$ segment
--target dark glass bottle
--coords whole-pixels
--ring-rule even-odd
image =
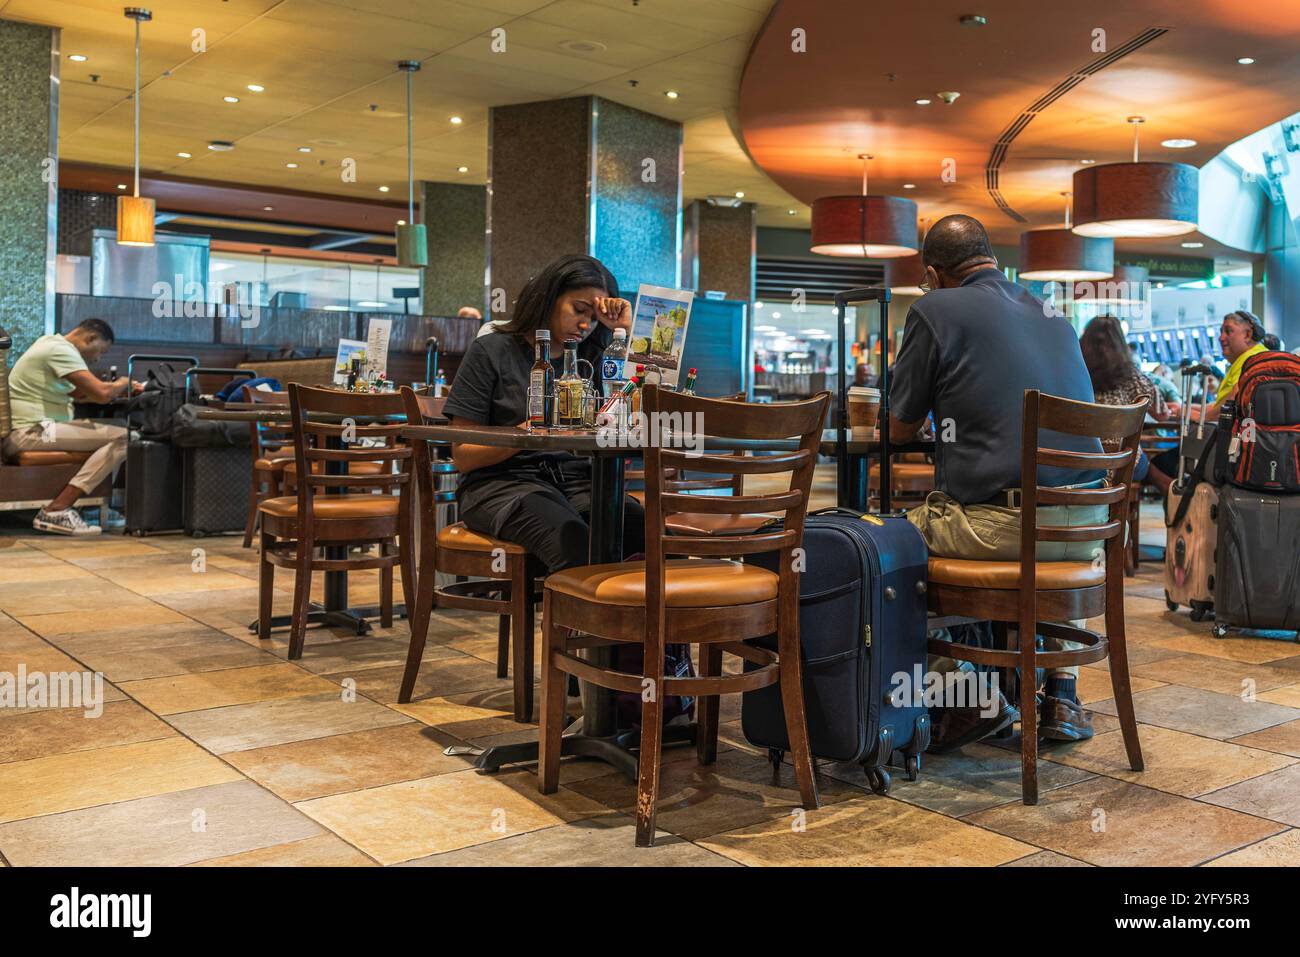
[[[551,425],[554,388],[554,373],[550,360],[550,330],[540,329],[535,334],[535,361],[530,370],[528,402],[528,420],[529,428],[543,428]]]

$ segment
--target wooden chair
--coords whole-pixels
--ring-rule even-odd
[[[1140,541],[1140,518],[1141,500],[1147,487],[1142,482],[1132,482],[1130,504],[1126,542],[1125,573],[1126,577],[1134,576],[1141,560]],[[1150,458],[1169,448],[1178,448],[1178,438],[1160,434],[1160,429],[1168,426],[1146,425],[1140,437],[1140,447]]]
[[[557,788],[568,675],[617,691],[639,694],[642,698],[636,836],[638,847],[653,844],[660,771],[664,696],[701,695],[696,749],[702,764],[716,760],[719,694],[756,690],[780,681],[790,743],[803,807],[816,808],[819,803],[803,702],[798,623],[799,576],[792,553],[801,544],[809,494],[829,393],[784,405],[755,405],[680,395],[649,386],[644,393],[646,411],[702,415],[711,436],[760,440],[799,436],[798,450],[771,456],[702,455],[654,447],[646,449],[646,561],[582,566],[551,574],[544,582],[542,700],[539,789],[552,794]],[[676,467],[726,474],[792,473],[789,490],[762,495],[696,496],[666,490],[663,469]],[[724,537],[667,534],[666,520],[671,514],[687,511],[726,515],[779,511],[786,517],[783,530]],[[573,654],[580,648],[613,643],[641,644],[644,664],[641,675],[604,668]],[[662,674],[667,641],[701,644],[700,677],[671,678]],[[730,560],[711,558],[669,560],[668,556],[730,556],[780,551],[779,573]],[[722,656],[725,651],[759,667],[741,674],[722,675]],[[777,633],[777,653],[744,644],[747,640]]]
[[[427,534],[421,534],[417,595],[411,623],[411,641],[398,699],[401,704],[411,700],[427,638],[427,632],[433,608],[439,606],[488,612],[498,616],[497,677],[506,677],[512,645],[514,661],[513,702],[515,721],[532,721],[534,690],[534,661],[535,582],[528,569],[528,554],[522,546],[470,530],[459,521],[434,533],[431,524]],[[452,462],[433,460],[428,443],[416,443],[414,465],[424,516],[432,518],[439,497],[451,494],[434,488],[434,475],[456,474]],[[446,399],[417,394],[405,386],[401,391],[409,422],[440,416]],[[435,577],[438,572],[487,580],[453,582],[439,588]]]
[[[288,422],[256,421],[249,423],[252,458],[252,476],[249,506],[243,543],[243,547],[250,548],[255,528],[259,525],[258,507],[263,500],[283,494],[282,483],[285,466],[293,461],[292,444],[292,427]],[[288,392],[271,392],[245,386],[241,390],[243,401],[252,404],[263,404],[288,407]]]
[[[899,456],[897,461],[891,462],[891,504],[898,506],[922,504],[929,493],[936,489],[935,465],[927,461],[924,453],[906,453]],[[868,474],[868,492],[870,501],[874,504],[878,497],[880,481],[880,467],[878,463],[870,466]]]
[[[932,557],[929,561],[928,608],[939,615],[1010,624],[1016,630],[1018,649],[984,649],[933,638],[929,642],[930,653],[1000,668],[1020,669],[1022,796],[1028,806],[1038,802],[1036,682],[1030,678],[1038,667],[1052,669],[1086,664],[1109,656],[1112,685],[1131,769],[1141,772],[1143,764],[1131,693],[1125,634],[1123,594],[1124,532],[1128,516],[1131,476],[1146,405],[1110,406],[1079,402],[1026,390],[1023,408],[1020,559],[1014,563]],[[1110,471],[1104,488],[1067,489],[1036,486],[1038,466]],[[1100,524],[1069,527],[1039,525],[1038,506],[1108,506],[1108,519]],[[1079,453],[1037,447],[1039,429],[1103,440],[1122,435],[1116,452]],[[1104,542],[1104,561],[1037,561],[1036,546],[1038,542]],[[1081,643],[1082,649],[1036,652],[1037,634]],[[1105,635],[1061,622],[1105,615]]]
[[[295,458],[300,481],[295,495],[269,498],[260,503],[262,548],[259,581],[259,638],[269,638],[274,566],[294,568],[296,573],[288,658],[302,657],[313,571],[381,570],[381,626],[391,628],[393,613],[393,567],[400,565],[404,597],[409,609],[414,606],[413,513],[410,484],[411,446],[401,443],[402,421],[383,421],[405,413],[403,398],[395,394],[357,394],[290,384],[289,391]],[[382,474],[351,474],[351,464],[378,461],[387,468]],[[314,549],[319,546],[340,548],[345,558],[315,558]],[[348,548],[377,544],[379,553],[346,558]],[[359,440],[381,440],[382,445],[358,446]],[[313,420],[312,415],[327,416],[334,421]]]

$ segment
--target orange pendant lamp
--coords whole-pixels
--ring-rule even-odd
[[[1068,192],[1062,194],[1067,200],[1065,225],[1061,227],[1041,227],[1021,233],[1019,278],[1037,281],[1074,282],[1106,279],[1112,275],[1114,268],[1114,239],[1080,236],[1072,228]]]
[[[1139,131],[1145,117],[1133,116],[1127,119],[1134,128],[1133,162],[1091,166],[1077,171],[1072,179],[1075,198],[1075,234],[1089,237],[1168,237],[1193,232],[1197,227],[1199,192],[1199,171],[1189,164],[1139,162]]]
[[[914,201],[898,197],[868,194],[867,185],[867,161],[873,158],[870,154],[859,154],[863,162],[862,194],[821,197],[812,203],[811,227],[812,239],[811,252],[829,256],[893,259],[909,256],[917,252],[917,205]]]
[[[139,157],[140,123],[140,37],[141,23],[152,20],[151,11],[139,8],[126,8],[123,15],[135,21],[135,79],[133,100],[134,108],[134,187],[132,196],[121,196],[117,197],[116,242],[121,245],[140,246],[154,246],[154,233],[156,206],[154,199],[140,196],[140,161]]]

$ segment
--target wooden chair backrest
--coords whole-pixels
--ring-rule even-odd
[[[261,421],[250,422],[250,441],[256,458],[279,452],[293,443],[293,430],[291,422]],[[289,403],[288,393],[260,390],[254,387],[245,386],[240,389],[242,401],[251,404],[264,404],[287,407]]]

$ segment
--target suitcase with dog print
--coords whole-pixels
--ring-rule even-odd
[[[834,508],[808,513],[803,538],[804,567],[800,576],[800,641],[810,744],[814,758],[862,764],[873,792],[886,794],[892,781],[887,766],[892,762],[905,768],[909,780],[915,779],[930,738],[929,714],[916,685],[926,672],[927,636],[927,550],[920,532],[904,518],[870,515]],[[742,729],[747,742],[767,749],[776,774],[789,746],[779,684],[742,695]],[[764,553],[746,560],[775,571],[777,555]],[[761,647],[776,650],[775,634],[751,642]]]

